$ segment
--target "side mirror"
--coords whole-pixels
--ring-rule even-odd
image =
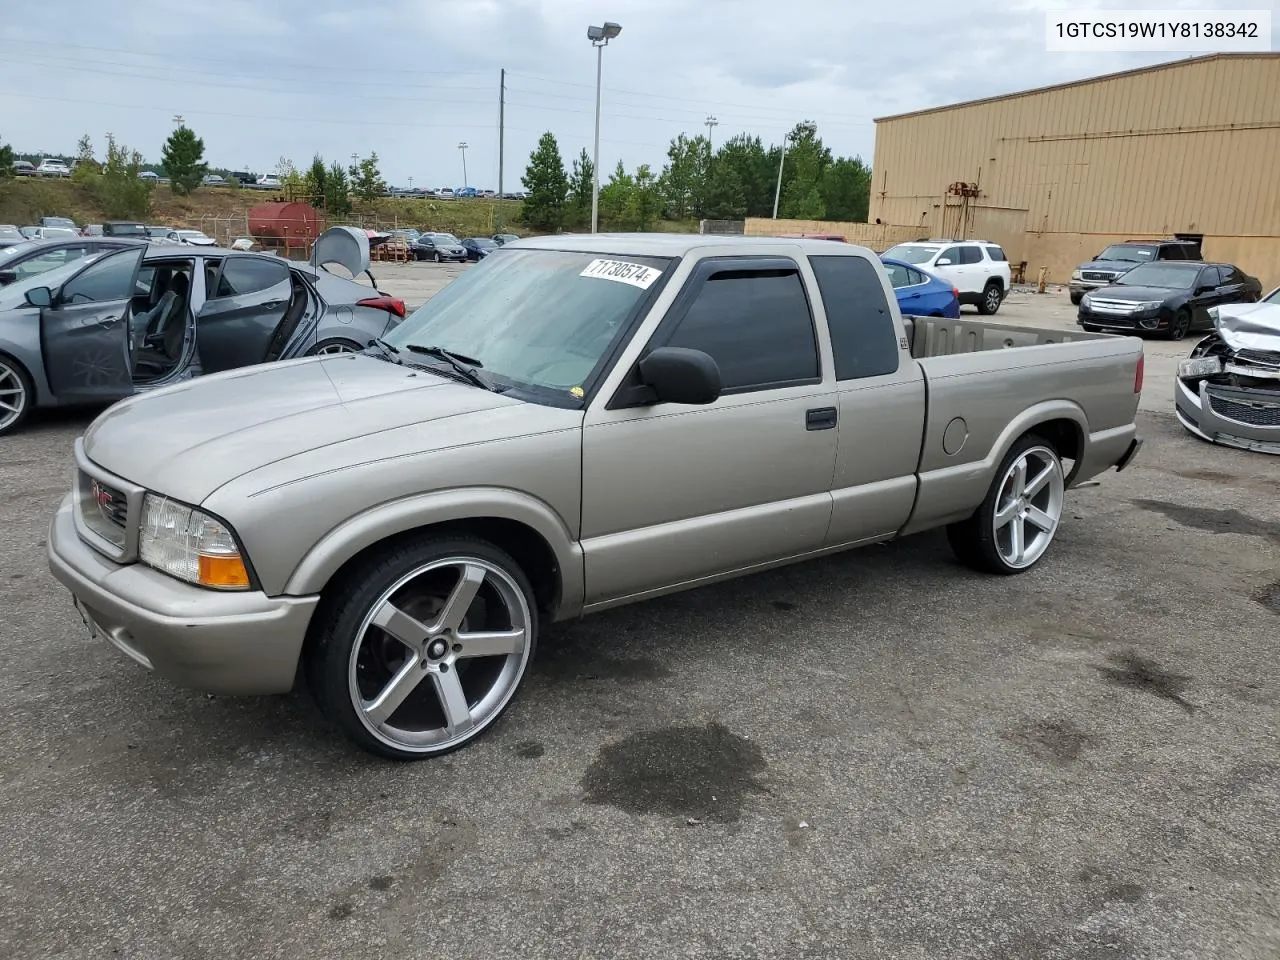
[[[25,295],[25,300],[29,305],[42,308],[52,306],[53,300],[51,289],[42,286],[28,290]]]
[[[714,402],[721,395],[722,385],[720,371],[714,359],[703,351],[676,347],[660,347],[651,352],[639,362],[638,369],[642,382],[652,390],[658,402],[705,405]]]
[[[952,265],[952,260],[949,258],[941,258],[936,261],[935,266],[943,266]]]
[[[13,270],[0,270],[0,286],[11,284],[17,280],[17,273]]]

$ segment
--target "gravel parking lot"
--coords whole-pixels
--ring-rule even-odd
[[[575,957],[1216,958],[1280,956],[1280,660],[1280,460],[1206,445],[1187,437],[1172,417],[1171,371],[1191,343],[1150,342],[1140,427],[1148,443],[1132,468],[1070,494],[1064,524],[1045,563],[1011,580],[978,576],[958,566],[936,533],[602,614],[545,635],[531,679],[513,710],[476,745],[443,759],[402,766],[372,760],[321,728],[306,695],[254,700],[212,698],[169,687],[88,634],[43,559],[46,524],[71,478],[71,444],[90,416],[44,417],[0,447],[0,686],[7,709],[0,723],[0,956],[17,958],[334,957],[564,958]],[[374,266],[380,287],[417,305],[462,267],[415,264]],[[1073,312],[1064,295],[1012,294],[996,319],[1070,330]]]

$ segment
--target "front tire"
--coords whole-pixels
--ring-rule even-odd
[[[977,305],[979,313],[983,315],[993,315],[998,311],[1003,299],[1003,292],[1000,284],[995,281],[990,281],[984,288],[981,299]]]
[[[1079,306],[1083,298],[1083,294],[1070,294],[1069,297],[1071,304],[1075,306]]]
[[[957,558],[967,565],[984,572],[1006,575],[1025,573],[1041,559],[1051,543],[1060,522],[1064,505],[1065,480],[1060,457],[1051,444],[1035,434],[1027,434],[1018,440],[1003,459],[988,494],[972,517],[947,527],[948,540]]]
[[[442,258],[441,254],[437,251],[434,255],[434,261],[438,264],[442,262]]]
[[[1178,310],[1170,326],[1167,336],[1168,340],[1179,341],[1184,339],[1190,331],[1191,321],[1191,314],[1184,308]]]
[[[536,649],[538,621],[533,591],[523,571],[507,553],[479,538],[424,538],[387,548],[359,565],[333,587],[317,611],[305,661],[307,680],[320,710],[363,750],[391,759],[416,760],[448,753],[474,741],[502,715],[515,697]]]
[[[29,416],[35,401],[35,393],[30,377],[20,363],[0,353],[0,436],[16,432],[21,428]]]

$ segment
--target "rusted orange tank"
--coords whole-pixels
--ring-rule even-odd
[[[285,202],[273,201],[255,205],[249,212],[249,232],[256,238],[283,241],[291,245],[315,240],[323,227],[318,213],[311,205],[300,202]]]

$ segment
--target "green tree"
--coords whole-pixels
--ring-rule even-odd
[[[601,186],[599,197],[599,217],[602,222],[621,229],[626,229],[628,210],[635,187],[635,181],[625,168],[623,162],[619,160],[608,181]]]
[[[526,194],[522,210],[523,221],[532,228],[552,232],[559,230],[565,221],[569,183],[556,138],[549,130],[541,136],[537,146],[532,153],[523,178]]]
[[[324,179],[324,207],[327,214],[330,218],[347,216],[351,212],[352,206],[349,183],[346,172],[339,163],[335,162],[329,166]]]
[[[92,178],[101,172],[101,166],[96,160],[91,138],[87,133],[78,140],[75,162],[72,171],[72,182],[83,183],[92,182]]]
[[[370,156],[362,159],[350,167],[349,172],[352,191],[363,201],[371,202],[387,194],[387,186],[380,173],[377,152],[372,152]]]
[[[718,155],[711,165],[703,198],[702,216],[708,219],[735,220],[745,218],[748,207],[746,195],[737,168]]]
[[[759,136],[740,134],[726,141],[716,152],[716,161],[731,171],[741,186],[746,206],[745,215],[755,217],[771,216],[779,157],[777,149],[766,151]]]
[[[100,174],[93,174],[87,184],[91,194],[107,218],[144,218],[150,210],[151,186],[139,178],[143,163],[143,158],[139,151],[130,149],[116,140],[113,134],[107,133],[106,138],[106,157]]]
[[[594,182],[594,167],[592,161],[584,147],[573,162],[572,169],[568,179],[568,194],[565,224],[574,227],[582,227],[589,224]]]
[[[782,200],[780,212],[781,217],[800,219],[821,219],[826,216],[826,206],[820,188],[825,169],[831,162],[831,154],[818,137],[815,124],[808,120],[796,125],[789,135],[787,156],[783,172]]]
[[[15,156],[12,147],[7,143],[0,141],[0,179],[4,179],[13,176],[13,164],[15,161]]]
[[[820,186],[826,217],[833,220],[865,222],[868,214],[871,183],[871,170],[859,157],[841,157],[835,159],[828,165],[823,173]]]
[[[669,143],[668,162],[662,172],[659,183],[667,214],[676,219],[685,219],[697,215],[700,209],[711,158],[711,142],[704,136],[689,137],[681,133]]]
[[[663,201],[657,178],[648,164],[640,164],[632,181],[632,188],[627,201],[624,223],[627,229],[635,231],[647,231],[661,217]]]
[[[208,167],[204,160],[204,143],[190,128],[183,124],[173,131],[162,149],[161,162],[169,178],[172,191],[177,194],[188,195],[199,187]]]
[[[317,152],[313,157],[312,163],[304,177],[304,189],[312,204],[320,205],[324,203],[326,196],[326,183],[328,171],[321,155]]]

